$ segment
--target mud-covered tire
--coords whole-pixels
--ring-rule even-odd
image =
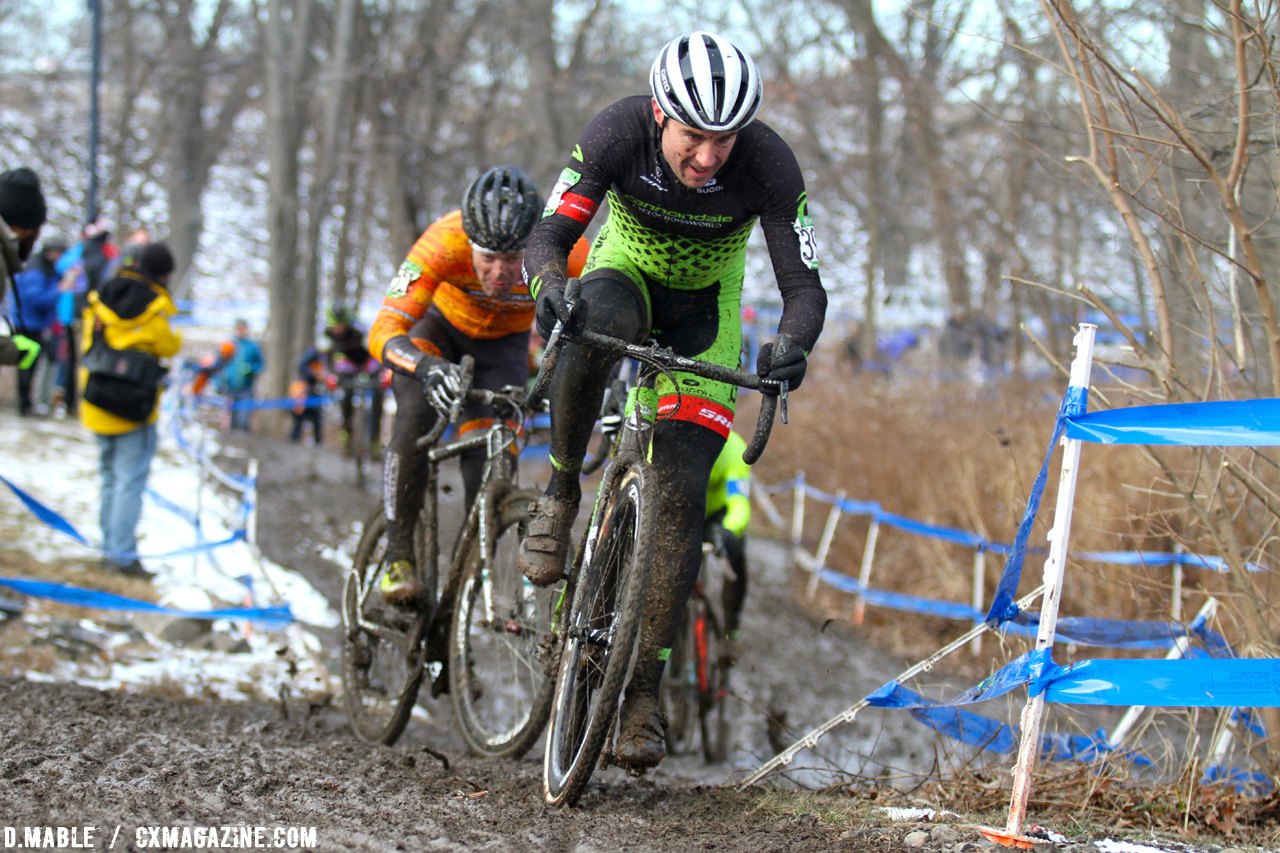
[[[724,645],[726,641],[723,629],[712,609],[704,602],[701,603],[703,628],[701,632],[705,646],[705,654],[699,663],[707,670],[699,675],[698,710],[702,739],[703,754],[707,763],[716,764],[724,762],[730,753],[732,736],[729,679],[732,668],[724,658]]]
[[[642,466],[627,470],[600,503],[589,534],[595,538],[589,542],[576,581],[572,606],[561,627],[562,645],[544,758],[544,796],[549,805],[572,805],[578,800],[592,775],[607,739],[613,734],[618,704],[635,650],[651,556],[656,539],[655,488],[650,472]]]
[[[693,634],[693,622],[690,616],[694,603],[691,599],[685,610],[685,615],[679,624],[669,657],[665,665],[660,691],[660,699],[662,710],[668,722],[665,734],[667,752],[671,755],[683,755],[691,750],[699,722],[700,697],[697,688],[697,660]]]

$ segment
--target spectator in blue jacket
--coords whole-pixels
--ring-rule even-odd
[[[33,413],[45,414],[48,410],[56,364],[54,337],[55,307],[59,297],[60,276],[56,270],[57,261],[67,249],[67,243],[60,238],[50,237],[43,242],[40,251],[14,279],[16,298],[10,300],[12,309],[10,318],[15,328],[42,345],[36,361],[18,369],[18,408],[20,416],[27,416]],[[32,394],[33,384],[36,390],[35,399]]]
[[[254,386],[265,365],[261,349],[258,343],[250,338],[247,320],[237,319],[235,323],[235,332],[230,351],[221,365],[215,380],[215,388],[229,398],[231,409],[231,429],[249,432],[254,398]]]

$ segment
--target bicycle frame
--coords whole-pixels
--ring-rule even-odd
[[[424,675],[430,675],[432,697],[448,691],[452,696],[458,728],[471,751],[496,758],[522,755],[540,735],[549,711],[550,682],[538,675],[544,668],[535,661],[548,623],[534,587],[515,570],[515,544],[535,493],[519,487],[515,448],[528,413],[522,388],[506,388],[496,391],[469,388],[475,362],[464,357],[459,381],[466,394],[438,417],[431,431],[416,442],[423,458],[422,509],[414,521],[414,566],[426,594],[416,602],[398,606],[381,599],[378,579],[387,568],[388,523],[381,507],[368,521],[357,549],[355,566],[344,587],[342,668],[348,714],[359,737],[372,742],[393,743],[405,729]],[[453,540],[452,553],[441,560],[441,465],[450,459],[473,453],[484,458],[478,489]],[[438,444],[448,425],[457,421],[465,402],[491,406],[497,418],[488,426]]]
[[[429,621],[436,621],[442,608],[446,613],[457,590],[465,558],[474,542],[479,541],[481,566],[489,567],[493,557],[490,548],[495,530],[497,511],[496,500],[504,486],[516,487],[516,467],[510,451],[517,439],[516,432],[503,417],[496,417],[489,427],[436,447],[436,443],[449,424],[456,421],[461,405],[461,400],[447,416],[443,413],[431,431],[417,441],[419,446],[428,446],[422,522],[427,528],[428,552],[420,556],[427,565],[438,566],[440,547],[438,506],[440,463],[483,447],[487,453],[479,488],[454,544],[444,590]],[[524,408],[513,396],[496,392],[472,389],[466,398],[507,409],[513,418],[523,419]],[[491,589],[486,583],[484,590],[486,620],[495,618]]]
[[[477,448],[486,448],[486,462],[483,469],[480,488],[455,541],[444,592],[439,599],[433,598],[433,608],[422,622],[424,631],[436,622],[443,605],[451,602],[450,596],[455,593],[464,558],[472,542],[479,537],[482,565],[488,566],[493,558],[490,549],[497,508],[495,501],[502,485],[516,486],[514,460],[505,457],[518,437],[505,420],[498,418],[488,428],[439,446],[435,443],[458,414],[460,403],[452,413],[441,413],[433,430],[417,440],[418,446],[428,446],[421,524],[425,527],[426,553],[418,555],[418,566],[438,566],[440,551],[439,520],[439,469],[441,463]],[[361,615],[358,621],[360,627],[409,651],[421,640],[421,635],[410,637],[383,624],[370,622]],[[487,403],[505,403],[515,413],[523,412],[514,398],[494,392],[473,390],[467,397]],[[486,617],[493,620],[493,603],[491,591],[485,587]],[[363,614],[370,589],[360,599],[359,613]]]
[[[480,488],[464,522],[454,545],[445,592],[439,604],[450,603],[460,578],[464,560],[474,542],[478,542],[481,566],[490,567],[493,557],[491,547],[496,529],[497,508],[496,501],[504,486],[516,487],[515,468],[508,452],[517,439],[514,431],[502,420],[496,418],[494,424],[480,432],[432,449],[429,453],[427,496],[423,507],[428,514],[431,545],[429,559],[438,561],[439,547],[438,522],[438,473],[440,463],[482,446],[486,451],[486,461],[482,473]],[[491,586],[486,583],[483,589],[486,621],[495,619]]]

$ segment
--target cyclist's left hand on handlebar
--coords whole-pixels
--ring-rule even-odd
[[[757,361],[757,373],[761,378],[788,382],[788,390],[793,391],[800,387],[807,369],[807,358],[802,348],[794,344],[776,351],[774,342],[761,346]],[[777,391],[770,388],[761,388],[763,394],[776,395]]]
[[[449,410],[463,395],[460,373],[460,367],[443,359],[428,356],[423,358],[415,369],[415,377],[423,383],[427,399],[435,407],[443,411]]]

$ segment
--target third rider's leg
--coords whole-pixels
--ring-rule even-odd
[[[384,584],[383,593],[391,603],[410,604],[420,598],[423,591],[417,583],[412,569],[414,558],[413,531],[423,505],[428,448],[417,448],[417,439],[429,431],[438,415],[427,402],[421,383],[412,378],[396,374],[391,382],[397,406],[390,443],[384,458],[383,507],[387,520],[387,550],[388,574],[396,576]]]

